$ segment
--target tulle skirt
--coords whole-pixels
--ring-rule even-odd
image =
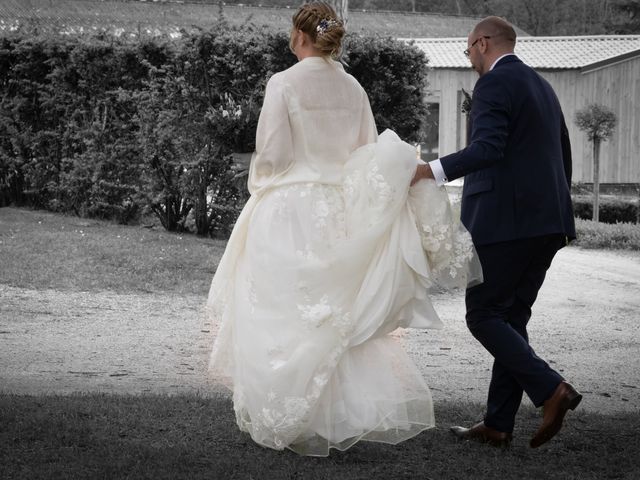
[[[326,456],[331,448],[343,450],[360,440],[397,443],[434,426],[432,398],[424,380],[392,332],[400,327],[441,328],[442,324],[429,299],[428,291],[435,286],[456,287],[481,277],[469,235],[454,217],[445,191],[426,181],[409,188],[416,164],[415,150],[388,130],[376,143],[357,150],[346,165],[343,184],[298,183],[269,189],[251,197],[236,224],[212,283],[208,304],[210,319],[217,330],[210,366],[212,375],[231,389],[238,426],[261,445],[276,449],[288,448],[303,455]]]

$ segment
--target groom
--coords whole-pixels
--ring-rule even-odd
[[[559,102],[550,85],[513,53],[517,35],[509,23],[499,17],[488,17],[478,23],[468,37],[468,47],[464,52],[480,77],[474,89],[470,114],[470,143],[465,149],[418,167],[413,182],[432,177],[440,184],[465,176],[462,198],[462,221],[472,235],[483,269],[484,283],[466,290],[467,325],[473,335],[494,357],[494,361],[484,421],[470,428],[452,427],[454,434],[460,438],[485,442],[497,446],[507,446],[511,441],[514,422],[524,390],[536,407],[544,406],[543,422],[530,441],[531,447],[537,447],[548,441],[560,430],[566,412],[576,407],[583,397],[543,360],[535,354],[528,341],[527,326],[533,305],[555,253],[576,236],[570,195],[571,173],[571,155],[568,134]]]

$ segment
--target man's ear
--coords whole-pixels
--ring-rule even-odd
[[[481,50],[482,53],[485,54],[487,52],[489,44],[486,38],[482,37],[480,40],[480,44],[479,46]]]

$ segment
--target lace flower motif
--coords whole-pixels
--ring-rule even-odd
[[[302,321],[307,325],[313,327],[319,327],[332,316],[333,312],[331,307],[328,303],[329,300],[327,295],[324,295],[320,300],[320,302],[312,305],[298,305],[297,307],[300,313]]]
[[[389,184],[381,173],[378,164],[374,162],[367,174],[367,181],[372,190],[377,194],[380,201],[381,208],[383,208],[393,201],[395,189]]]
[[[471,236],[454,214],[446,189],[437,186],[432,182],[423,182],[414,187],[414,195],[410,197],[412,208],[414,212],[423,247],[427,256],[433,280],[443,288],[465,288],[470,263],[474,258],[475,252]]]

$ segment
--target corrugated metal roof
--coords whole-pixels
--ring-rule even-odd
[[[541,69],[580,69],[607,61],[636,52],[640,55],[640,35],[601,35],[597,36],[547,37],[519,37],[514,51],[523,61],[534,68]],[[462,38],[434,38],[402,39],[406,41],[412,40],[428,57],[430,66],[434,68],[462,68],[466,69],[470,67],[469,61],[462,52],[467,48],[467,37]]]

